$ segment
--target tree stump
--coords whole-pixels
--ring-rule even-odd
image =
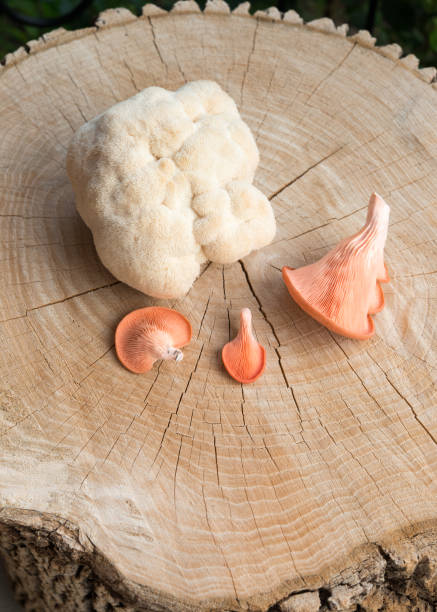
[[[323,19],[306,24],[292,10],[282,15],[274,8],[250,16],[246,2],[230,14],[226,4],[213,0],[202,13],[194,2],[178,2],[170,13],[148,4],[139,18],[124,9],[105,11],[92,28],[71,32],[59,29],[7,56],[0,75],[1,253],[2,296],[0,302],[1,548],[19,600],[30,610],[267,610],[432,610],[437,597],[437,450],[435,325],[437,297],[437,146],[433,128],[437,123],[435,69],[419,69],[415,56],[403,57],[397,44],[379,48],[367,31],[346,38],[347,28]],[[66,148],[73,133],[83,122],[151,84],[173,89],[193,79],[214,79],[233,97],[256,138],[262,156],[255,183],[271,199],[279,226],[273,244],[230,266],[209,265],[183,300],[165,302],[150,299],[113,278],[98,261],[88,229],[77,215],[65,167]],[[387,307],[375,317],[376,335],[366,342],[336,336],[307,316],[291,299],[281,279],[281,266],[295,267],[314,261],[363,224],[369,195],[376,189],[392,207],[386,258],[392,282],[384,287]],[[181,364],[164,362],[145,375],[130,374],[116,359],[113,341],[116,324],[130,310],[154,303],[175,307],[192,320],[194,335]],[[234,335],[241,306],[251,307],[258,339],[267,348],[267,371],[255,384],[243,386],[228,377],[219,359],[222,346]]]

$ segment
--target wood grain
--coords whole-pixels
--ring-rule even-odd
[[[413,56],[402,57],[397,44],[380,48],[366,31],[346,38],[346,28],[323,18],[305,25],[292,10],[283,16],[275,9],[249,15],[247,2],[230,14],[226,4],[213,0],[202,13],[194,2],[178,2],[169,14],[149,4],[138,19],[124,8],[104,12],[93,27],[69,33],[61,28],[7,56],[0,73],[0,277],[0,462],[0,523],[10,528],[56,533],[56,547],[68,556],[76,549],[98,578],[123,598],[128,592],[137,609],[264,610],[298,591],[322,593],[320,606],[334,605],[343,588],[349,605],[367,605],[384,573],[396,547],[409,546],[419,564],[418,533],[436,546],[437,458],[436,381],[437,225],[437,163],[435,70],[419,69]],[[185,298],[175,302],[152,300],[115,280],[98,261],[90,233],[77,214],[65,169],[66,148],[73,133],[83,122],[151,84],[175,90],[185,82],[202,78],[215,80],[233,97],[256,138],[262,156],[255,183],[271,199],[279,225],[272,245],[230,266],[209,265]],[[309,264],[363,224],[369,195],[376,189],[392,208],[385,258],[392,282],[384,287],[387,307],[375,317],[376,337],[362,343],[334,335],[307,316],[288,296],[279,268]],[[195,333],[181,364],[163,363],[139,377],[123,369],[116,358],[112,340],[117,322],[130,310],[155,303],[176,308],[190,319]],[[240,308],[250,306],[258,339],[268,352],[266,374],[252,385],[242,386],[225,374],[219,350],[236,332]]]

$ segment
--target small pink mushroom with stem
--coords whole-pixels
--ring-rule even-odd
[[[122,364],[129,370],[135,373],[143,373],[149,371],[157,360],[173,360],[177,362],[183,359],[183,354],[180,348],[190,343],[192,332],[191,324],[180,312],[162,307],[147,307],[132,311],[123,318],[118,325],[115,334],[115,346],[117,355]]]
[[[240,315],[240,329],[235,339],[225,345],[222,350],[222,361],[229,375],[239,382],[244,384],[251,383],[258,379],[264,371],[266,362],[266,356],[264,347],[259,344],[254,336],[252,329],[252,315],[249,308],[242,308]]]

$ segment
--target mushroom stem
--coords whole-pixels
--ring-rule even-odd
[[[140,329],[141,337],[139,341],[143,346],[143,350],[147,351],[152,356],[157,360],[174,360],[177,362],[183,360],[183,354],[181,350],[173,346],[173,340],[171,336],[168,332],[158,328],[154,324],[150,325],[147,325]]]
[[[245,352],[249,352],[255,347],[259,345],[253,333],[252,322],[252,316],[251,312],[249,308],[246,307],[241,310],[240,317],[240,327],[236,339],[244,346]]]
[[[167,357],[163,357],[163,359],[172,359],[178,362],[182,360],[183,360],[183,352],[179,349],[173,347],[169,347],[168,350],[168,355]]]

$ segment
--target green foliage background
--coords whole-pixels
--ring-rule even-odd
[[[422,67],[429,65],[437,65],[437,0],[379,0],[373,33],[380,45],[395,42],[401,45],[405,54],[413,53],[419,57]],[[295,9],[306,21],[328,15],[338,24],[347,23],[355,30],[366,28],[366,21],[368,9],[368,0],[363,3],[351,0],[252,0],[251,11],[266,8],[277,3],[281,10]],[[0,58],[29,40],[37,38],[43,33],[54,28],[41,28],[19,25],[2,13],[0,8]],[[15,11],[32,16],[55,17],[72,9],[79,0],[3,0]],[[88,26],[92,24],[99,12],[107,8],[123,6],[139,15],[145,0],[94,0],[91,5],[77,18],[63,25],[69,30]],[[155,0],[155,3],[166,9],[172,8],[173,0]],[[228,0],[232,9],[243,0]],[[199,4],[203,8],[205,1],[200,0]]]

